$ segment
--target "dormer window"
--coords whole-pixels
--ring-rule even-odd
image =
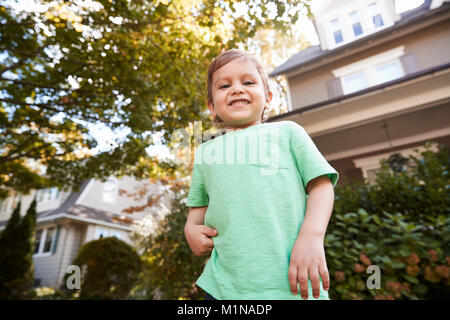
[[[103,187],[102,201],[105,202],[112,204],[115,204],[117,199],[118,193],[118,180],[114,177],[110,177],[104,182]]]
[[[36,195],[38,203],[44,203],[49,201],[56,200],[59,198],[59,189],[56,187],[52,187],[54,188],[46,189],[41,189],[37,191],[37,195]]]
[[[377,3],[375,2],[368,5],[372,16],[372,21],[375,28],[376,29],[381,27],[385,25],[384,24],[380,9]]]
[[[342,31],[340,27],[339,21],[337,18],[331,21],[331,28],[335,44],[339,44],[339,43],[343,42],[343,36]]]
[[[351,22],[353,33],[355,37],[360,35],[364,33],[363,32],[361,24],[357,11],[353,11],[349,13],[349,17]]]

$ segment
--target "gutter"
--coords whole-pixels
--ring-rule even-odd
[[[119,229],[127,231],[132,231],[132,228],[130,227],[116,224],[102,221],[94,219],[78,217],[70,214],[64,213],[63,213],[51,216],[42,218],[37,220],[37,223],[45,222],[54,220],[62,218],[66,218],[72,220],[89,223]]]

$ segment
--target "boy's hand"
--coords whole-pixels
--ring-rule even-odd
[[[325,256],[323,241],[323,237],[309,236],[304,236],[300,235],[297,239],[293,247],[291,254],[288,276],[291,291],[295,296],[298,292],[297,285],[298,282],[300,286],[300,293],[303,299],[308,299],[308,275],[311,282],[313,294],[314,298],[318,298],[320,293],[320,283],[319,274],[322,280],[324,290],[328,290],[330,281]]]
[[[190,247],[195,256],[206,256],[210,254],[214,246],[212,239],[209,237],[217,236],[217,230],[203,225],[189,224],[185,224],[185,236]]]

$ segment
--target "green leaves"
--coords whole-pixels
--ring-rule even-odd
[[[173,174],[177,166],[159,162],[147,156],[145,149],[152,144],[145,136],[157,132],[163,133],[162,142],[169,146],[173,130],[186,127],[193,121],[204,121],[206,130],[210,125],[205,115],[206,105],[206,75],[208,63],[224,49],[234,48],[241,42],[245,48],[247,38],[262,28],[275,28],[282,33],[290,28],[296,21],[299,1],[291,0],[278,4],[287,19],[281,21],[278,16],[268,19],[268,9],[262,6],[261,17],[251,12],[248,20],[232,17],[229,9],[238,1],[232,0],[215,1],[211,0],[137,1],[80,1],[49,2],[39,1],[48,9],[37,12],[16,12],[8,2],[0,7],[0,114],[0,198],[5,196],[5,189],[10,188],[26,191],[54,185],[61,187],[75,186],[86,178],[102,178],[111,174],[159,177]],[[130,132],[119,139],[117,146],[102,152],[94,149],[98,142],[87,128],[99,122],[118,133]],[[46,175],[37,175],[30,165],[30,161],[38,167],[47,168]],[[247,6],[260,6],[260,2],[250,1]]]
[[[327,256],[327,262],[332,280],[330,291],[330,299],[430,299],[448,297],[450,257],[449,243],[450,219],[449,215],[450,199],[447,195],[446,186],[450,184],[448,176],[444,173],[449,167],[449,149],[441,145],[436,153],[426,151],[422,153],[423,159],[414,159],[415,165],[410,164],[408,171],[393,175],[387,166],[382,167],[375,184],[349,184],[335,187],[336,198],[326,237],[324,242]],[[358,265],[362,254],[370,260],[371,264],[379,266],[381,271],[381,289],[370,290],[366,288],[362,290],[357,284],[357,277],[368,278]],[[334,277],[344,271],[350,280],[345,283]]]

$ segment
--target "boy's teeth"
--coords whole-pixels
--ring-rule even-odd
[[[233,105],[238,104],[248,104],[248,102],[246,101],[235,101],[231,104]]]

